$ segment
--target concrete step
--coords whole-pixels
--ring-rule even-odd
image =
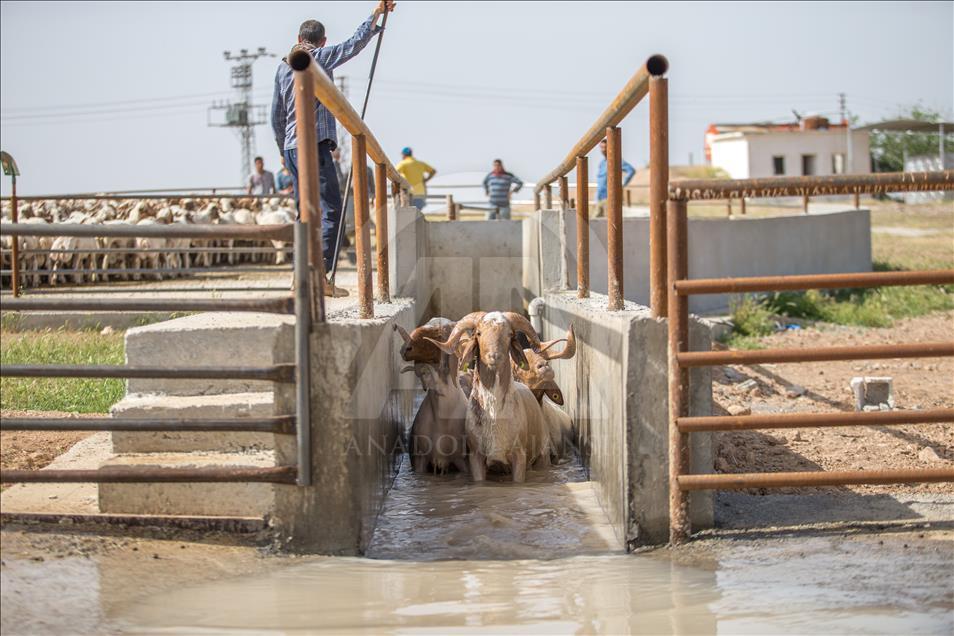
[[[111,408],[112,417],[147,419],[257,418],[283,414],[276,411],[274,392],[263,391],[194,396],[173,396],[162,394],[130,394]],[[283,441],[275,438],[290,440],[290,436],[255,432],[128,432],[118,431],[112,433],[113,453],[136,453],[194,452],[198,451],[239,452],[254,450],[275,450]]]
[[[126,363],[131,366],[159,366],[170,367],[215,366],[256,367],[294,362],[293,338],[294,316],[254,313],[226,313],[208,312],[130,329],[126,333]],[[264,381],[173,379],[129,379],[127,393],[164,393],[172,395],[211,395],[215,394],[272,391],[273,383]]]
[[[98,489],[100,513],[116,514],[182,515],[260,517],[273,512],[275,501],[275,490],[280,485],[268,483],[101,483]],[[276,454],[270,450],[242,453],[163,453],[127,454],[109,459],[102,464],[102,468],[119,466],[126,467],[198,468],[220,467],[224,468],[263,467],[276,466]]]

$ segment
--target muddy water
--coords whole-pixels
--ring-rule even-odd
[[[260,634],[380,634],[558,633],[643,634],[785,633],[954,634],[954,545],[949,532],[885,535],[708,540],[674,551],[663,549],[635,555],[624,554],[597,502],[595,489],[576,462],[531,474],[528,484],[516,486],[503,480],[475,486],[461,476],[437,477],[400,473],[380,520],[367,558],[316,557],[265,559],[221,548],[206,553],[195,544],[162,552],[160,560],[116,554],[38,562],[3,555],[3,633]],[[208,571],[213,564],[223,572],[215,580],[197,581],[194,573]]]
[[[248,633],[295,633],[323,631],[329,633],[602,633],[607,634],[798,633],[950,634],[954,624],[950,582],[951,555],[936,551],[911,557],[894,548],[878,551],[867,543],[815,538],[770,546],[737,546],[705,567],[676,565],[664,554],[587,556],[550,560],[410,562],[328,557],[285,568],[258,580],[237,579],[180,590],[146,599],[115,616],[117,628],[133,633],[202,634],[242,631]]]

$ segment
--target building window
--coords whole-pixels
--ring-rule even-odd
[[[801,158],[802,158],[802,175],[807,176],[816,175],[816,170],[815,162],[816,156],[813,154],[803,154]]]
[[[841,174],[845,174],[846,158],[845,153],[832,153],[832,174],[838,175]]]
[[[785,156],[772,156],[773,168],[773,175],[785,175]]]

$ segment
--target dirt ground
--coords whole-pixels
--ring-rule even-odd
[[[907,410],[950,408],[954,403],[954,359],[934,358],[757,365],[720,367],[713,371],[713,395],[716,414],[852,411],[855,405],[849,382],[854,376],[887,376],[893,378],[895,408]],[[716,470],[723,473],[745,472],[938,468],[954,466],[954,423],[899,426],[874,426],[729,432],[718,434]],[[795,348],[834,345],[868,345],[907,342],[949,341],[954,335],[954,312],[942,312],[900,321],[888,328],[869,328],[821,325],[774,334],[760,340],[767,347]],[[954,493],[953,484],[939,483],[896,486],[853,486],[842,490],[865,493],[913,492],[918,493]],[[774,494],[800,491],[796,489],[773,489]]]
[[[0,469],[23,469],[36,470],[45,467],[79,441],[89,436],[91,432],[51,431],[2,431],[0,435]],[[23,417],[63,418],[74,417],[96,417],[98,414],[73,414],[54,411],[26,411],[4,410],[0,412],[0,418]]]

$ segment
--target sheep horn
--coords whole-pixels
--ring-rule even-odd
[[[410,336],[406,330],[401,326],[395,323],[394,330],[399,332],[405,343],[407,343],[411,340]]]
[[[424,339],[436,345],[442,352],[452,355],[457,355],[456,349],[462,337],[470,330],[476,329],[477,325],[484,316],[486,312],[474,312],[465,316],[455,324],[447,340],[443,342],[427,337]]]
[[[515,312],[502,312],[510,323],[512,330],[516,333],[522,333],[530,340],[531,348],[535,351],[539,351],[542,345],[536,332],[527,318],[520,314]]]
[[[568,330],[566,338],[545,342],[539,352],[546,360],[563,359],[567,359],[572,358],[575,354],[576,348],[575,334],[572,323]],[[561,352],[546,351],[553,345],[565,340],[567,344]]]

